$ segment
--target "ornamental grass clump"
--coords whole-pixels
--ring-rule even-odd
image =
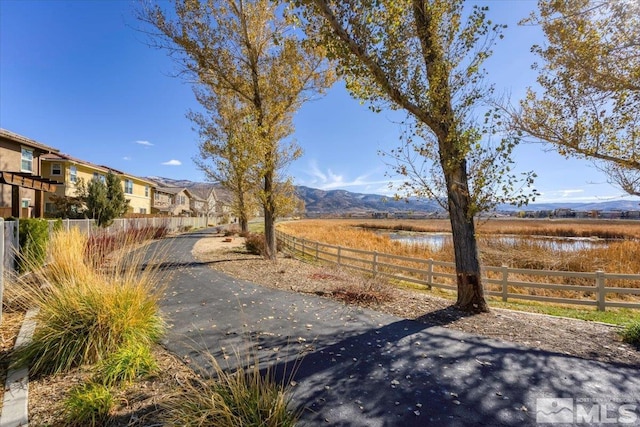
[[[96,367],[95,381],[107,386],[122,385],[126,385],[131,383],[136,379],[150,376],[157,371],[158,367],[157,363],[152,353],[150,346],[137,343],[133,343],[119,349],[98,363]]]
[[[71,426],[90,426],[92,427],[103,426],[108,418],[110,412],[114,406],[114,400],[113,395],[110,389],[102,384],[94,383],[88,383],[73,388],[63,403],[64,411],[65,424]]]
[[[269,370],[265,373],[261,371],[257,362],[246,368],[241,367],[234,370],[223,370],[211,355],[210,357],[214,372],[214,377],[205,379],[196,377],[184,383],[180,390],[167,398],[162,405],[166,425],[202,427],[206,426],[225,427],[248,426],[281,427],[295,426],[300,414],[298,410],[290,410],[290,395],[288,387],[282,382],[277,381],[274,374]]]
[[[38,286],[25,287],[28,294],[26,299],[30,305],[39,307],[36,330],[30,343],[17,349],[15,355],[16,365],[30,364],[32,373],[36,375],[63,372],[80,365],[97,363],[122,348],[134,344],[150,346],[162,336],[164,325],[157,306],[162,291],[156,287],[156,270],[152,268],[141,268],[143,255],[131,254],[117,258],[110,268],[96,269],[85,259],[86,237],[77,231],[56,232],[51,243],[51,263],[37,273]]]

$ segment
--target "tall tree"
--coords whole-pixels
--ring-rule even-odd
[[[102,226],[107,226],[113,223],[113,219],[121,217],[129,210],[129,202],[125,197],[123,185],[121,179],[111,171],[109,171],[106,176],[105,184],[106,186],[106,194],[108,202],[106,207],[103,213]]]
[[[98,226],[103,227],[107,227],[112,224],[115,219],[124,215],[128,211],[129,202],[125,197],[121,181],[113,172],[109,171],[106,176],[105,181],[96,177],[89,181],[86,187],[83,185],[79,187],[78,193],[80,198],[85,204],[87,208],[86,212],[95,220]]]
[[[640,168],[640,57],[640,2],[625,0],[539,0],[538,11],[523,22],[541,26],[547,40],[546,45],[535,45],[532,49],[543,61],[533,66],[539,73],[537,80],[541,90],[529,89],[526,98],[520,102],[521,110],[513,112],[512,126],[518,131],[553,145],[561,155],[592,159],[607,173],[612,181],[631,194],[640,194],[638,175]]]
[[[458,291],[456,306],[465,311],[477,312],[488,311],[481,281],[481,272],[474,226],[474,216],[477,212],[469,182],[468,159],[470,153],[480,142],[481,132],[477,130],[474,109],[487,94],[487,86],[482,83],[482,63],[491,53],[491,46],[502,28],[486,19],[486,8],[475,7],[466,14],[461,0],[363,0],[346,2],[335,0],[299,0],[294,3],[303,8],[302,22],[309,37],[327,48],[331,59],[339,61],[339,72],[344,76],[349,90],[354,96],[371,103],[376,110],[386,107],[405,110],[421,129],[430,135],[418,152],[437,159],[443,176],[444,194],[452,228]]]
[[[264,213],[266,245],[266,257],[274,260],[276,256],[276,242],[275,235],[277,174],[287,163],[300,156],[301,152],[293,142],[286,143],[293,131],[292,116],[306,100],[329,87],[333,82],[333,75],[328,69],[324,56],[318,48],[300,42],[295,31],[275,3],[269,0],[174,0],[175,19],[156,5],[141,9],[140,18],[158,31],[158,45],[167,49],[179,62],[185,71],[200,84],[206,86],[212,96],[218,99],[229,97],[246,115],[245,120],[254,127],[249,139],[239,138],[234,141],[247,143],[259,160],[252,166],[253,174],[260,178],[261,188],[258,194]]]
[[[103,212],[108,202],[105,184],[98,178],[94,176],[81,191],[80,197],[84,202],[86,206],[86,212],[90,218],[94,219],[100,226],[101,224],[100,218],[103,218]]]
[[[204,172],[209,180],[218,183],[229,191],[233,196],[232,211],[239,219],[241,232],[248,232],[248,223],[258,203],[257,190],[260,186],[259,177],[255,170],[255,165],[260,163],[260,159],[251,142],[260,137],[255,134],[257,127],[250,120],[242,105],[236,102],[233,96],[219,98],[211,93],[206,87],[195,87],[194,92],[199,102],[206,110],[206,114],[192,112],[188,115],[195,124],[201,139],[199,145],[199,157],[193,159],[195,164]]]

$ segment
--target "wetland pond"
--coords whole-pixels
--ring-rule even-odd
[[[562,237],[540,236],[508,235],[493,235],[489,236],[483,236],[479,239],[491,239],[492,242],[507,246],[514,246],[525,241],[551,251],[571,252],[575,251],[605,247],[613,241],[607,239],[583,237]],[[418,245],[427,247],[433,251],[440,251],[447,244],[451,244],[452,240],[451,233],[437,232],[380,232],[387,235],[393,240],[401,242],[410,245]]]

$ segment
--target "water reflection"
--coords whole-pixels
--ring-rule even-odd
[[[496,243],[505,246],[515,246],[526,240],[529,244],[534,244],[544,249],[556,251],[562,251],[569,252],[604,247],[608,245],[609,241],[605,239],[595,238],[571,237],[528,236],[512,235],[496,235],[494,236],[484,236],[483,239],[490,239],[492,243]],[[418,245],[426,247],[433,251],[440,251],[445,244],[450,244],[452,239],[451,233],[420,233],[398,232],[386,233],[393,240],[412,245]]]

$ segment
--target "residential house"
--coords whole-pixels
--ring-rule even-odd
[[[146,179],[131,175],[123,172],[119,172],[119,177],[121,178],[126,200],[129,200],[129,212],[140,214],[151,214],[152,208],[152,196],[155,183]]]
[[[216,198],[216,193],[213,184],[198,184],[188,188],[192,198],[191,209],[194,215],[204,217],[211,218],[215,223],[216,211],[219,202]]]
[[[7,217],[12,216],[17,218],[38,217],[44,217],[44,204],[45,194],[56,191],[57,181],[41,176],[42,168],[41,159],[44,154],[57,152],[57,149],[4,129],[0,129],[0,217]]]
[[[190,202],[192,196],[186,188],[176,187],[163,187],[157,186],[154,190],[152,213],[156,213],[164,215],[177,216],[190,216],[191,214]]]
[[[190,202],[190,211],[192,215],[198,217],[202,217],[206,216],[206,210],[205,208],[206,200],[196,195],[189,189],[191,196],[189,200]]]
[[[220,186],[215,186],[213,190],[214,194],[213,196],[216,200],[215,209],[215,224],[226,223],[235,223],[239,221],[233,212],[233,194],[225,188]]]
[[[43,170],[43,176],[61,183],[54,194],[58,196],[73,197],[77,196],[80,181],[87,183],[94,178],[105,181],[107,175],[110,171],[120,178],[125,196],[129,203],[129,213],[151,214],[151,196],[154,183],[149,181],[106,166],[94,164],[62,153],[50,153],[42,156]],[[55,213],[55,208],[50,196],[47,196],[45,202],[45,212],[49,214]]]

